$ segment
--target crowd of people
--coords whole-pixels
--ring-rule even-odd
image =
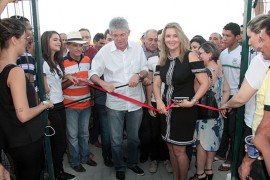
[[[64,171],[63,164],[63,156],[67,151],[69,166],[78,173],[86,172],[85,165],[97,166],[89,147],[90,143],[101,149],[104,163],[107,167],[114,167],[117,180],[124,180],[127,168],[142,177],[146,171],[138,166],[139,162],[144,164],[150,158],[148,172],[156,173],[161,161],[169,173],[173,173],[173,180],[188,180],[188,172],[192,155],[196,151],[196,172],[189,180],[206,179],[210,180],[215,176],[212,167],[215,160],[225,161],[219,166],[219,171],[229,171],[234,156],[239,156],[239,179],[269,179],[270,169],[270,140],[269,136],[270,102],[270,76],[269,72],[270,58],[270,15],[258,15],[247,24],[248,43],[250,47],[249,65],[243,82],[239,88],[240,78],[242,29],[238,24],[231,22],[223,26],[222,35],[216,32],[209,35],[209,40],[205,40],[202,36],[198,35],[189,40],[180,25],[174,22],[167,23],[162,30],[149,29],[144,32],[140,44],[129,39],[130,30],[128,21],[121,17],[112,18],[105,33],[96,33],[91,46],[91,32],[85,28],[67,33],[59,33],[55,31],[45,31],[41,37],[42,60],[35,59],[32,26],[27,18],[20,16],[13,16],[0,21],[0,110],[0,148],[14,166],[14,174],[17,180],[40,179],[44,170],[45,159],[43,146],[45,127],[50,126],[52,135],[50,138],[55,180],[73,180],[77,177]],[[215,94],[215,98],[220,109],[218,118],[200,119],[198,115],[198,102],[210,88]],[[261,154],[258,159],[249,157],[245,148],[245,136],[255,135],[253,142]],[[242,128],[244,131],[238,155],[233,154],[236,128]],[[236,119],[237,108],[245,105],[245,123],[243,127],[236,127]],[[37,81],[36,61],[41,61],[43,72],[42,82]],[[2,165],[0,160],[0,180],[10,178],[10,173]],[[46,95],[46,101],[41,101],[36,94],[43,85]],[[16,0],[1,0],[0,5],[0,14],[7,4]],[[48,121],[41,120],[43,111],[48,111]],[[96,85],[103,89],[91,88],[88,83]],[[118,97],[127,96],[134,100],[118,98]],[[142,108],[138,101],[148,106]],[[126,149],[122,148],[125,139]]]

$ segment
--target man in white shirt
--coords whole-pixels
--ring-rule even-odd
[[[116,17],[111,20],[109,26],[110,33],[113,38],[113,42],[106,44],[95,56],[92,63],[92,68],[89,72],[89,76],[91,81],[100,86],[108,92],[115,92],[130,97],[139,101],[144,102],[145,98],[142,87],[142,85],[139,81],[144,79],[148,74],[147,61],[142,48],[135,42],[129,41],[128,39],[130,32],[128,23],[124,18]],[[120,180],[125,179],[125,173],[126,167],[123,158],[123,132],[124,120],[126,120],[127,142],[127,167],[137,174],[140,175],[144,175],[144,171],[137,166],[138,160],[138,146],[140,142],[138,135],[138,133],[142,118],[142,108],[136,104],[126,101],[114,96],[107,94],[106,107],[108,117],[110,117],[109,124],[111,138],[112,156],[116,171],[116,178]],[[115,89],[118,86],[125,85],[126,83],[127,86]],[[104,81],[99,78],[104,74]]]
[[[222,36],[223,34],[223,40],[227,48],[223,50],[220,56],[220,60],[224,74],[225,78],[228,82],[230,87],[230,98],[238,92],[238,88],[240,77],[241,53],[242,49],[238,42],[241,37],[240,32],[240,26],[235,23],[229,23],[224,26]],[[227,118],[224,122],[224,129],[221,144],[219,149],[217,152],[217,156],[226,157],[228,147],[229,148],[229,152],[227,156],[226,160],[219,168],[220,171],[226,171],[230,170],[233,155],[232,153],[234,141],[235,132],[235,128],[236,122],[235,124],[236,109],[235,109],[229,113],[228,112]]]
[[[236,108],[245,105],[245,115],[244,122],[245,120],[244,131],[242,141],[240,148],[240,152],[244,152],[245,140],[244,142],[245,137],[252,134],[252,130],[254,115],[256,108],[256,102],[257,92],[260,88],[262,84],[267,71],[270,64],[270,60],[265,60],[263,56],[260,52],[260,44],[259,40],[260,30],[260,25],[263,21],[269,17],[268,15],[260,15],[252,19],[247,25],[247,35],[249,38],[248,42],[251,48],[255,50],[257,55],[253,57],[247,70],[245,76],[245,78],[237,94],[236,94],[222,107]],[[259,160],[252,164],[252,171],[250,172],[251,165],[249,163],[252,159],[247,156],[244,157],[239,156],[239,162],[243,162],[239,169],[240,178],[244,178],[250,174],[253,178],[258,177],[262,180],[269,179],[263,161]],[[245,159],[242,161],[243,158]]]

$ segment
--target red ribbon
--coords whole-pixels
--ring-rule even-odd
[[[209,109],[215,111],[220,111],[218,110],[220,109],[209,106],[201,104],[197,104],[197,106],[198,106]]]
[[[132,98],[122,95],[118,93],[112,92],[108,92],[99,86],[92,84],[86,81],[80,80],[79,81],[81,82],[88,85],[89,86],[99,90],[107,93],[122,99],[133,103],[143,107],[145,107],[152,110],[159,112],[161,111],[158,109],[141,102]],[[210,109],[210,110],[219,111],[219,109],[212,107],[200,104],[197,104],[197,106],[198,106]],[[167,109],[165,110],[169,110],[172,107],[174,103],[172,103],[165,107]]]
[[[89,86],[99,90],[107,93],[122,99],[133,103],[143,107],[145,107],[152,110],[159,112],[160,112],[160,110],[148,105],[137,100],[123,95],[113,92],[108,92],[99,86],[89,83],[90,82],[80,80],[80,82],[87,84]],[[172,107],[169,107],[170,105],[166,107],[166,111],[167,110]]]

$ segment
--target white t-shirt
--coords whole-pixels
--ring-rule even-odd
[[[238,88],[240,77],[240,72],[241,58],[241,54],[242,48],[239,44],[235,49],[229,52],[227,47],[225,50],[223,50],[220,56],[220,61],[222,65],[224,75],[230,87],[230,95],[235,95],[238,91],[239,90]]]
[[[50,101],[54,104],[62,102],[64,100],[63,96],[62,85],[62,81],[55,70],[54,69],[54,73],[52,73],[50,72],[50,68],[47,62],[45,61],[44,60],[43,69],[43,73],[46,74],[47,83],[50,91],[49,92]],[[61,70],[59,65],[57,65],[57,67],[61,73],[62,74],[63,74]]]
[[[153,73],[153,77],[154,79],[154,75],[156,71],[156,65],[158,64],[159,58],[158,56],[152,56],[154,57],[150,57],[148,60],[148,67],[149,71],[152,71]],[[163,93],[165,88],[165,84],[163,82],[161,85],[161,97]],[[152,94],[151,101],[154,102],[156,102],[153,92]]]
[[[259,53],[252,59],[247,71],[246,70],[245,78],[251,87],[255,89],[255,90],[259,90],[262,84],[263,80],[270,65],[270,61],[268,60],[264,60],[264,59],[261,53]],[[253,119],[256,108],[256,94],[254,94],[250,100],[245,104],[245,122],[248,127],[252,128],[253,124]]]

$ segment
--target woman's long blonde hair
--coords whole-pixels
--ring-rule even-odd
[[[181,27],[178,23],[174,22],[173,22],[166,24],[166,25],[163,30],[161,37],[161,43],[160,60],[160,65],[163,66],[165,65],[167,57],[169,54],[169,50],[165,44],[164,38],[165,40],[165,34],[166,30],[170,28],[174,28],[175,29],[178,36],[180,40],[180,44],[179,58],[180,62],[182,62],[184,57],[185,53],[190,50],[190,45],[189,40],[183,31]]]

